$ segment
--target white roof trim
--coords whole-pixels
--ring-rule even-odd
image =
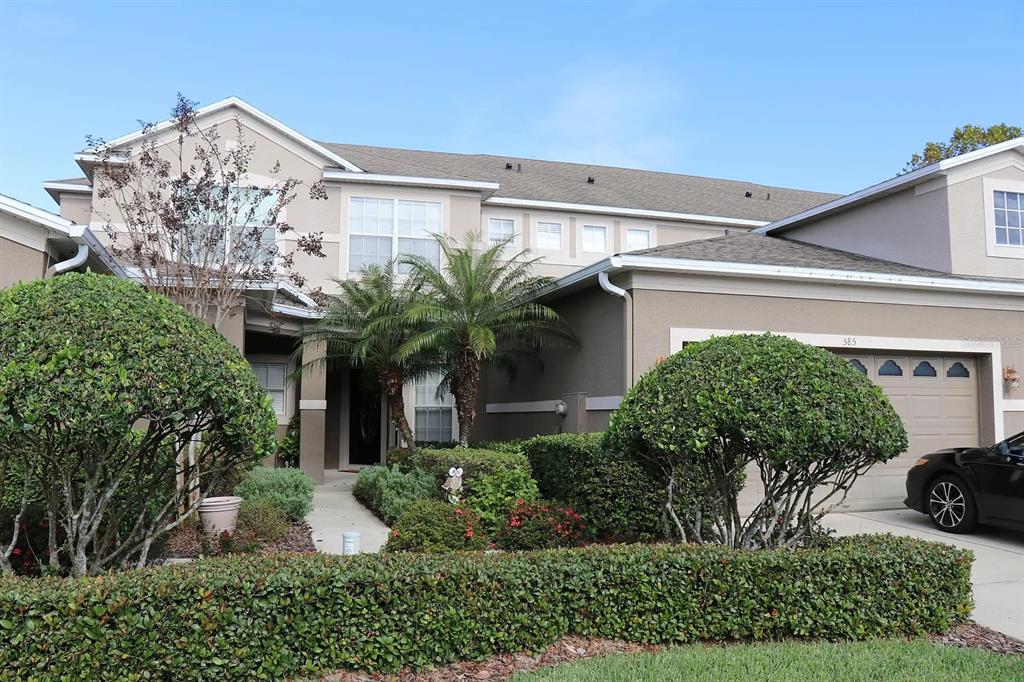
[[[43,182],[43,188],[48,191],[79,193],[87,193],[91,194],[93,190],[93,186],[91,184],[87,185],[82,185],[69,183],[51,182]]]
[[[236,107],[295,141],[354,173],[362,173],[362,169],[257,108],[238,98],[232,96],[197,109],[195,113],[197,118],[231,107]],[[103,148],[109,148],[121,146],[143,138],[145,134],[142,129],[104,143]],[[158,123],[151,132],[159,132],[174,125],[173,119]],[[99,148],[85,149],[82,154],[76,156],[76,160],[88,161],[87,155],[98,153]]]
[[[0,211],[7,213],[72,239],[82,236],[86,226],[76,224],[58,215],[31,205],[8,196],[0,194]]]
[[[643,256],[615,255],[557,280],[545,293],[552,292],[585,280],[600,273],[618,269],[666,271],[739,277],[801,280],[845,284],[890,287],[905,287],[922,289],[1024,296],[1024,283],[916,276],[789,266],[783,266]]]
[[[496,191],[499,187],[499,183],[483,181],[393,175],[366,173],[368,172],[354,173],[329,169],[323,172],[324,179],[330,181],[344,181],[358,183],[397,185],[466,189],[484,191]]]
[[[837,199],[776,221],[754,230],[754,232],[768,234],[780,232],[825,214],[833,213],[847,207],[864,202],[875,196],[890,193],[907,185],[917,184],[934,175],[943,173],[952,168],[1013,149],[1024,149],[1024,136],[947,159],[890,179]]]
[[[750,227],[758,227],[768,225],[768,221],[763,221],[697,214],[597,205],[503,197],[492,197],[482,202],[488,205],[496,205],[595,213],[636,217],[654,218]]]
[[[0,212],[5,212],[42,227],[72,241],[77,244],[85,245],[117,276],[124,277],[128,274],[87,226],[75,223],[58,215],[31,205],[8,196],[0,194]]]
[[[272,312],[290,317],[295,317],[307,319],[318,319],[322,318],[324,314],[322,310],[318,309],[312,309],[274,302],[271,307]]]

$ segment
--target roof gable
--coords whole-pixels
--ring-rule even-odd
[[[362,173],[362,169],[335,152],[314,141],[246,102],[236,97],[229,97],[197,109],[195,115],[198,120],[233,108],[245,113],[323,158],[331,164],[351,172]],[[141,129],[104,143],[101,148],[89,148],[76,155],[76,160],[83,161],[103,150],[110,150],[127,146],[140,140],[150,134],[159,133],[174,126],[174,119],[169,119],[155,125],[149,132]]]

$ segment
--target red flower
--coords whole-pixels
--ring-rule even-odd
[[[473,538],[475,534],[472,527],[471,526],[467,526],[466,533],[466,537],[469,538]]]
[[[522,523],[521,519],[517,516],[513,516],[510,520],[510,526],[515,528],[520,527]]]
[[[14,548],[12,552],[12,555],[16,557],[21,555],[23,553],[22,552],[21,548]]]
[[[393,537],[397,537],[399,536],[399,532],[397,529],[393,529],[390,534]]]

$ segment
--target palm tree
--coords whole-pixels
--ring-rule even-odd
[[[443,376],[441,385],[453,394],[458,418],[460,444],[467,445],[476,417],[476,401],[482,366],[489,363],[510,369],[525,355],[533,354],[541,345],[569,345],[576,341],[554,310],[534,300],[538,293],[553,281],[533,274],[536,258],[528,258],[525,250],[510,257],[506,252],[510,239],[481,250],[474,248],[479,236],[471,234],[462,246],[445,236],[434,235],[441,247],[441,267],[420,256],[403,257],[400,262],[409,268],[413,293],[406,317],[418,329],[404,344],[400,355],[410,357],[426,352],[440,357]]]
[[[374,265],[365,267],[359,280],[335,280],[341,291],[327,305],[323,318],[310,330],[304,333],[300,350],[311,345],[324,344],[326,353],[324,359],[305,364],[303,370],[316,363],[325,361],[330,365],[361,367],[374,373],[388,404],[393,422],[406,446],[413,447],[415,437],[406,417],[403,389],[406,382],[422,376],[435,368],[427,353],[400,352],[418,330],[409,322],[408,309],[411,303],[411,289],[395,281],[393,263],[384,266]]]

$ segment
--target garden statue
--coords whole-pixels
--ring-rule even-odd
[[[461,500],[462,476],[464,472],[463,468],[459,467],[451,467],[448,472],[448,477],[441,487],[447,492],[447,500],[452,504],[458,504]]]

